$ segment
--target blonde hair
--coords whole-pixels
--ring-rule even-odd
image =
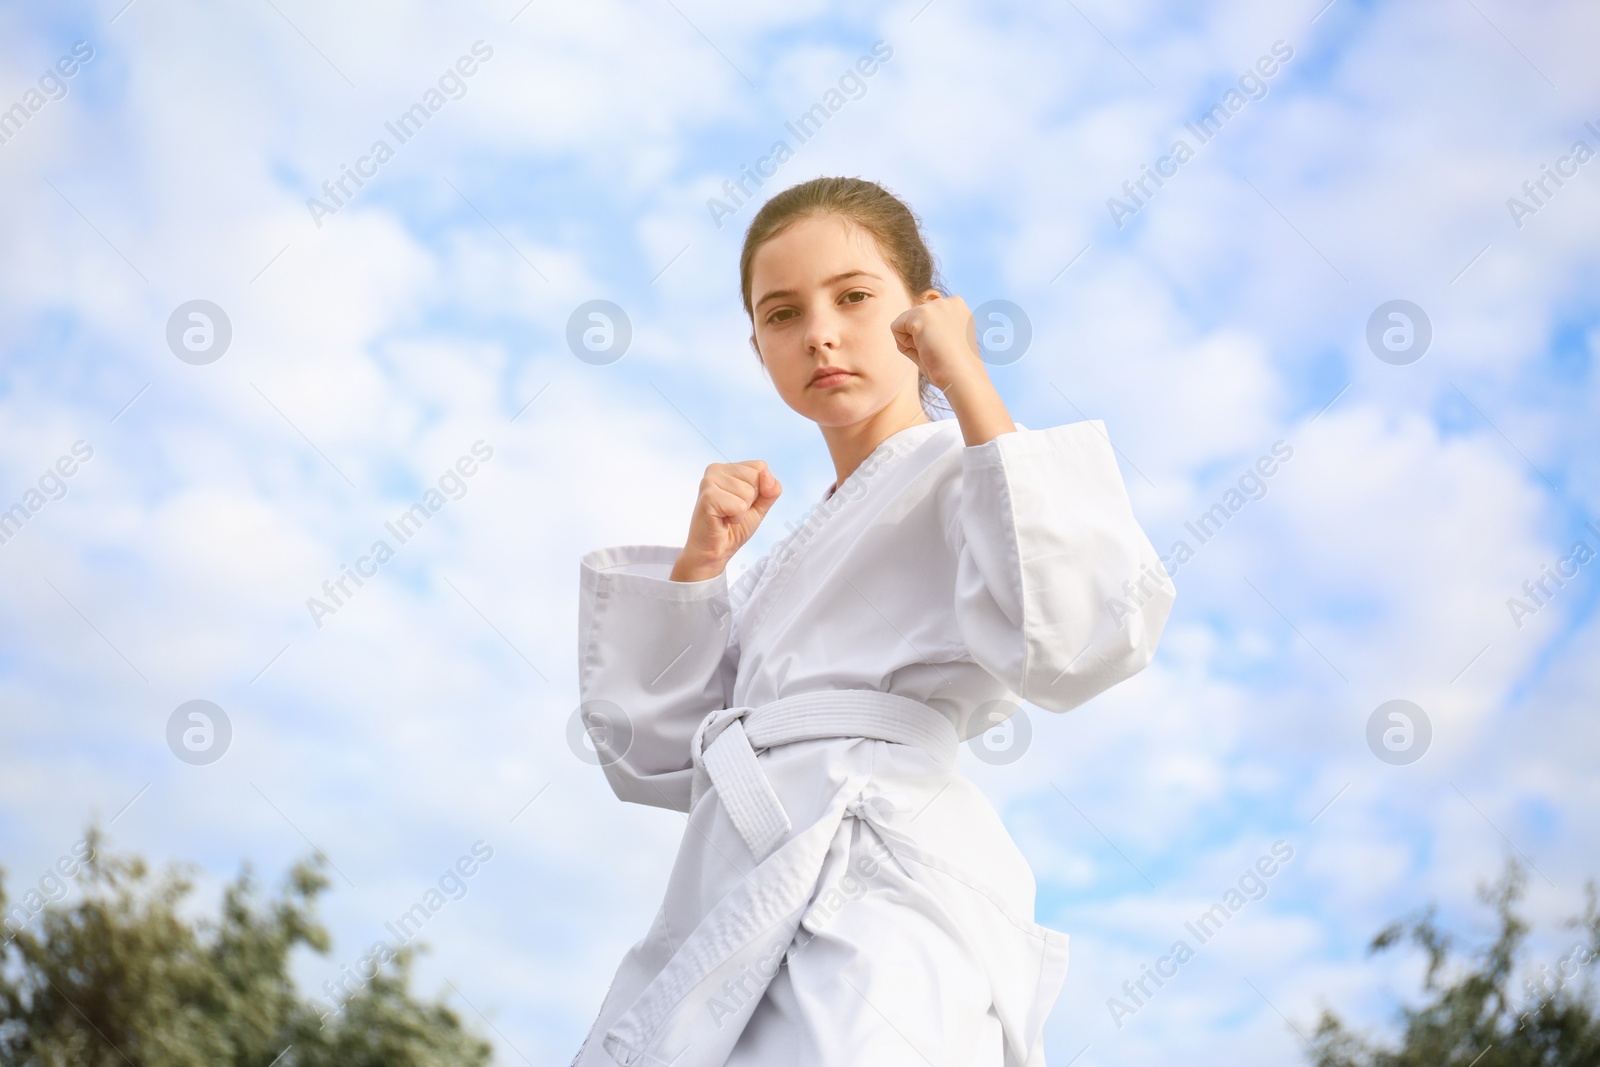
[[[819,177],[778,192],[757,211],[746,233],[740,259],[741,300],[754,329],[752,262],[758,248],[801,219],[836,216],[872,235],[887,263],[894,269],[913,298],[931,288],[945,296],[951,295],[939,276],[936,262],[921,232],[920,221],[910,207],[879,184],[859,178]],[[918,393],[924,412],[932,419],[934,410],[952,411],[942,393],[925,375],[919,372]]]

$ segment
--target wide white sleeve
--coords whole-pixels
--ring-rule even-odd
[[[708,713],[729,706],[739,654],[725,573],[697,582],[675,582],[668,577],[681,549],[672,546],[632,545],[595,549],[580,558],[579,649],[579,686],[582,708],[606,777],[620,800],[689,811],[692,769],[689,744],[699,723]]]
[[[1142,669],[1152,659],[1176,592],[1152,545],[1135,518],[1103,424],[1094,419],[1041,430],[1018,429],[965,449],[959,489],[940,498],[946,539],[958,558],[954,609],[959,628],[973,659],[1025,700],[1049,711],[1066,712]]]

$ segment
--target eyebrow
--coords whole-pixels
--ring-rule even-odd
[[[860,269],[840,273],[824,280],[821,285],[829,286],[841,281],[858,276],[863,276],[882,280],[880,276]],[[758,300],[754,306],[757,310],[768,301],[782,297],[792,297],[797,295],[795,290],[782,289],[770,291]]]

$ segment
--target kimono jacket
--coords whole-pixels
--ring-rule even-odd
[[[1068,935],[1035,923],[1032,871],[981,791],[955,769],[955,749],[1018,710],[1019,702],[1066,713],[1149,663],[1174,601],[1170,580],[1134,516],[1103,424],[1097,420],[1004,434],[968,447],[954,418],[915,425],[891,435],[738,580],[670,581],[679,547],[635,544],[597,549],[580,558],[580,708],[617,797],[689,813],[663,905],[649,931],[625,956],[574,1065],[756,1065],[941,1064],[1044,1067],[1042,1028],[1066,976]]]

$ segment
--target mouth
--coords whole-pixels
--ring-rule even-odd
[[[839,368],[825,367],[817,372],[809,384],[814,388],[829,388],[841,384],[855,376],[852,372],[845,371]]]

